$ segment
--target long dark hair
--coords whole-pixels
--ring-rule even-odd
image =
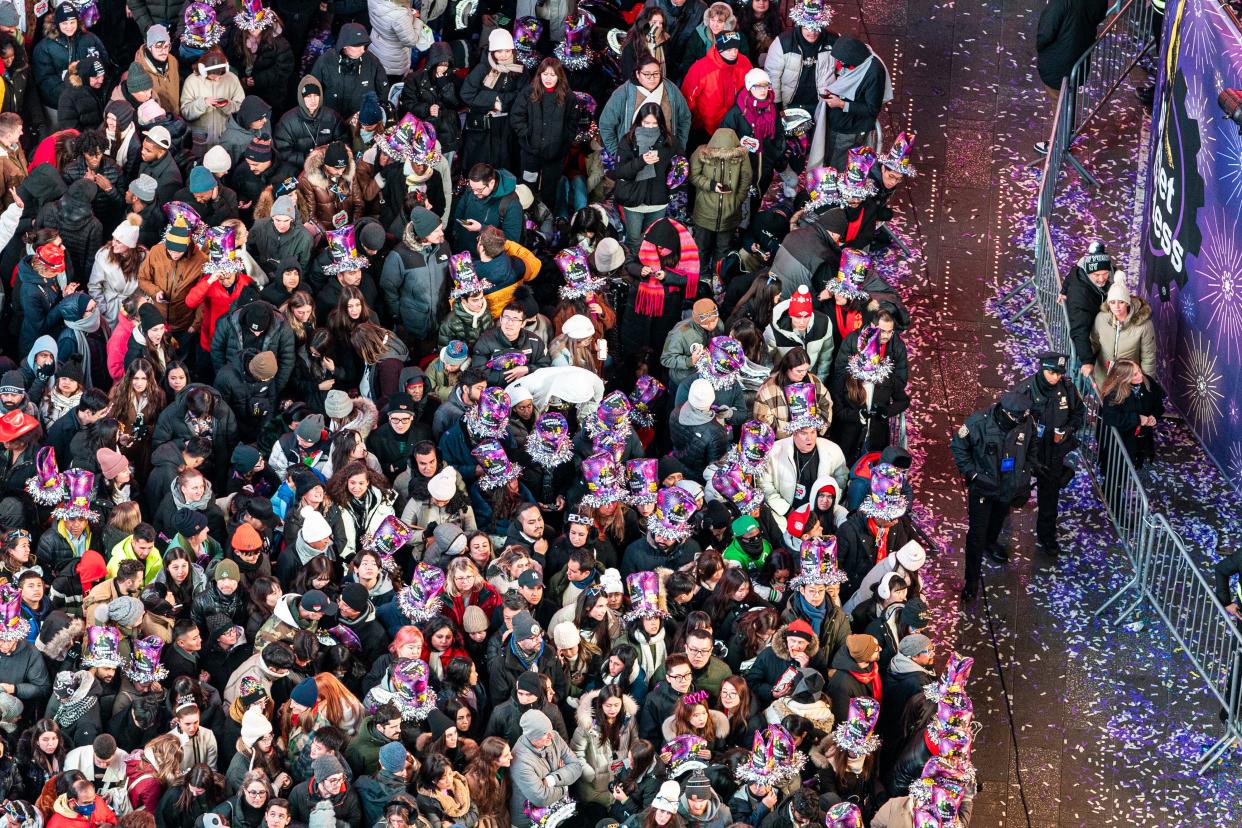
[[[657,15],[661,17],[664,23],[662,30],[667,36],[668,28],[668,16],[659,6],[647,6],[642,9],[627,34],[625,42],[632,45],[634,50],[636,71],[645,64],[657,61],[651,51],[647,41],[651,28],[651,21]]]
[[[755,275],[750,286],[737,303],[728,320],[727,326],[731,327],[746,317],[751,319],[759,330],[764,330],[771,323],[775,305],[774,298],[781,293],[780,281],[770,278],[766,269]]]
[[[608,659],[615,657],[621,661],[623,666],[621,671],[617,678],[616,685],[623,692],[629,692],[631,685],[631,676],[634,664],[637,659],[637,650],[632,644],[624,643],[619,643],[610,650],[603,666],[603,670],[606,674],[608,670]]]
[[[22,733],[17,745],[17,757],[19,762],[24,763],[32,762],[37,766],[50,775],[54,772],[48,755],[38,748],[37,741],[42,734],[52,732],[58,736],[58,746],[51,756],[57,761],[57,769],[64,770],[63,761],[68,749],[65,736],[58,724],[52,718],[44,718],[37,721]]]
[[[177,811],[188,813],[201,813],[207,809],[193,810],[199,797],[192,793],[191,786],[202,788],[206,792],[201,796],[206,803],[216,803],[222,799],[223,789],[222,777],[206,765],[201,763],[193,766],[186,775],[183,782],[181,791],[176,801],[175,807]]]
[[[703,606],[703,610],[718,624],[722,622],[730,609],[733,602],[732,595],[745,584],[749,584],[749,577],[741,567],[726,567],[724,572],[713,589]]]
[[[542,60],[531,77],[531,90],[529,94],[529,100],[536,103],[540,102],[546,93],[541,77],[543,72],[548,69],[552,69],[557,75],[557,81],[553,91],[556,97],[558,105],[564,106],[571,92],[568,78],[561,61],[554,57],[547,57]]]
[[[592,712],[595,726],[606,743],[611,747],[614,752],[619,750],[622,726],[625,720],[624,691],[616,685],[607,685],[598,692],[592,704]],[[613,722],[609,723],[603,711],[603,704],[610,699],[622,699],[622,707]]]
[[[778,385],[782,390],[792,383],[788,377],[788,371],[795,367],[805,364],[810,365],[811,360],[807,351],[799,345],[792,348],[781,357],[773,368],[771,376],[775,378]],[[808,372],[808,377],[813,376]]]
[[[641,738],[631,742],[630,751],[632,762],[625,780],[621,785],[622,789],[628,796],[632,797],[641,779],[652,767],[655,763],[656,753],[654,746],[650,741]]]
[[[671,143],[671,135],[662,109],[660,105],[652,102],[648,102],[641,105],[633,119],[631,127],[624,137],[625,141],[636,146],[636,131],[641,125],[643,120],[649,115],[654,115],[658,121],[658,125],[665,143]]]

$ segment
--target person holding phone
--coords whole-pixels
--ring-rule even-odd
[[[747,199],[753,176],[749,155],[733,129],[721,127],[717,129],[708,142],[695,150],[690,159],[690,181],[696,192],[692,217],[692,232],[699,249],[699,260],[702,274],[710,273],[716,261],[730,249],[733,233],[741,223],[742,209]]]
[[[230,69],[228,59],[218,47],[206,51],[195,63],[193,71],[183,85],[180,103],[181,114],[189,124],[196,159],[201,158],[208,148],[217,144],[227,128],[230,116],[239,109],[245,96],[240,80]]]

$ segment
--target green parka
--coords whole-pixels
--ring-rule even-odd
[[[716,130],[707,145],[697,148],[690,158],[690,181],[697,192],[692,219],[694,224],[703,229],[716,232],[735,230],[740,224],[742,203],[747,199],[753,176],[747,150],[742,147],[734,130],[722,127]],[[716,184],[723,184],[728,192],[716,192]]]

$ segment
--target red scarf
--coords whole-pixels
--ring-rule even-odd
[[[844,241],[847,242],[853,241],[859,234],[863,220],[864,212],[860,207],[855,218],[849,220]]]
[[[736,102],[744,118],[751,127],[753,137],[762,142],[774,137],[776,115],[770,92],[768,98],[762,101],[758,100],[748,89],[742,89],[737,95]]]
[[[872,518],[868,518],[868,526],[869,530],[876,539],[876,556],[875,563],[878,563],[886,558],[888,554],[888,541],[890,528],[880,527]]]
[[[834,303],[834,307],[836,318],[837,329],[841,332],[842,338],[861,327],[862,317],[860,312],[849,307],[849,305],[842,305]]]
[[[638,257],[641,264],[651,269],[652,273],[662,270],[671,271],[686,278],[684,298],[692,298],[697,295],[699,274],[699,256],[697,247],[688,229],[682,223],[669,220],[677,228],[681,247],[679,260],[674,267],[665,268],[660,262],[660,248],[646,239],[641,243]],[[670,286],[651,275],[638,286],[634,312],[646,317],[659,317],[663,315],[666,294],[678,291],[677,286]]]
[[[882,680],[876,663],[872,663],[866,672],[859,672],[851,669],[849,673],[862,684],[866,685],[870,688],[871,694],[877,703],[881,702],[882,690]]]

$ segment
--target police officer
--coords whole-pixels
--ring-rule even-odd
[[[1039,355],[1039,371],[1016,386],[1014,390],[1028,398],[1035,432],[1031,454],[1035,480],[1038,488],[1036,531],[1038,546],[1048,555],[1055,558],[1061,551],[1057,537],[1056,524],[1059,492],[1073,478],[1073,469],[1064,460],[1077,444],[1076,435],[1084,420],[1084,406],[1080,395],[1073,384],[1064,380],[1069,360],[1065,354],[1046,352]]]
[[[1009,561],[1008,553],[997,541],[1011,506],[1024,504],[1029,497],[1031,482],[1031,449],[1034,439],[1034,426],[1029,417],[1030,402],[1027,396],[1011,391],[1005,393],[996,404],[972,414],[952,438],[951,449],[956,463],[968,484],[968,529],[965,547],[965,584],[961,597],[962,603],[969,603],[977,597],[983,551],[1000,564]]]

